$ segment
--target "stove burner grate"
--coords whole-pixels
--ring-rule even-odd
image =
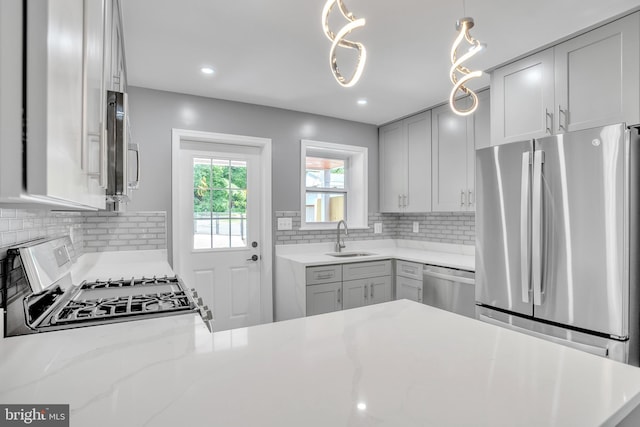
[[[116,288],[140,286],[164,284],[173,284],[178,283],[178,279],[175,277],[167,277],[169,276],[159,277],[154,276],[150,278],[143,277],[138,279],[134,278],[128,279],[123,278],[119,279],[97,280],[93,282],[87,282],[81,285],[81,289],[85,290],[88,289],[97,289]]]
[[[76,300],[71,300],[51,318],[51,324],[60,324],[99,320],[105,320],[124,317],[157,313],[167,313],[192,310],[193,306],[188,297],[184,291],[175,291],[150,294],[145,294],[107,298]]]

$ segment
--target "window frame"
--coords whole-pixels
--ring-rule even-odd
[[[309,140],[301,140],[300,185],[300,196],[301,230],[334,229],[338,221],[312,222],[306,222],[306,205],[307,193],[345,194],[345,220],[350,228],[368,228],[368,148],[366,147]],[[315,157],[331,159],[344,160],[345,166],[344,188],[306,187],[306,157]]]

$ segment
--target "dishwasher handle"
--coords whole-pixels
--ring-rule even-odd
[[[460,283],[475,285],[475,278],[470,278],[434,272],[426,270],[423,270],[423,276],[431,277],[450,281]]]

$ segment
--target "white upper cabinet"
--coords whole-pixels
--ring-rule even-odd
[[[106,53],[111,51],[111,36],[107,36],[107,21],[113,17],[120,23],[117,0],[47,0],[26,2],[23,10],[21,1],[2,1],[0,33],[2,72],[0,77],[2,140],[0,154],[0,203],[41,204],[74,209],[105,209],[106,151],[105,147]],[[24,142],[22,136],[22,109],[24,109]],[[22,62],[23,44],[26,55]],[[124,72],[124,57],[120,61]]]
[[[405,169],[407,153],[402,122],[400,121],[384,126],[379,129],[379,152],[380,166],[379,170],[380,176],[380,208],[381,212],[402,212],[402,197],[406,189],[406,174]]]
[[[540,52],[495,70],[491,77],[491,144],[496,145],[620,122],[637,123],[640,119],[640,48],[640,13],[635,13]]]
[[[613,123],[624,122],[634,124],[640,122],[640,13],[635,13],[554,47],[555,67],[555,109],[554,132],[559,133],[589,128]]]
[[[84,0],[84,103],[82,156],[83,168],[87,176],[87,195],[89,205],[101,209],[105,209],[106,167],[106,132],[105,115],[106,95],[104,67],[105,49],[104,35],[106,19],[106,8],[107,4],[105,0]]]
[[[431,115],[428,111],[397,122],[381,127],[379,133],[380,179],[380,212],[431,212],[431,176],[429,167],[431,163]]]
[[[491,76],[491,137],[492,145],[525,140],[543,136],[552,132],[552,117],[554,101],[553,76],[553,51],[549,49],[495,70]]]
[[[27,2],[26,59],[26,192],[16,191],[24,199],[42,200],[64,205],[85,205],[87,180],[82,168],[83,66],[84,9],[83,0],[50,0],[46,1]]]
[[[106,11],[105,34],[105,38],[109,47],[105,52],[105,81],[107,89],[114,91],[125,92],[127,87],[126,68],[124,48],[120,2],[116,0],[107,0],[110,4]]]
[[[433,211],[475,211],[475,176],[474,115],[464,116],[456,115],[447,104],[432,110],[432,203]]]
[[[483,90],[477,94],[479,103],[478,108],[474,113],[474,145],[475,149],[485,148],[491,145],[490,99],[490,90]]]

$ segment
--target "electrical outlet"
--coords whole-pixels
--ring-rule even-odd
[[[290,218],[278,218],[277,224],[278,230],[292,230],[292,219]]]
[[[381,234],[382,232],[382,223],[374,223],[374,233],[377,234]]]
[[[413,224],[413,231],[414,233],[418,233],[419,231],[419,223],[418,221],[414,221]]]

